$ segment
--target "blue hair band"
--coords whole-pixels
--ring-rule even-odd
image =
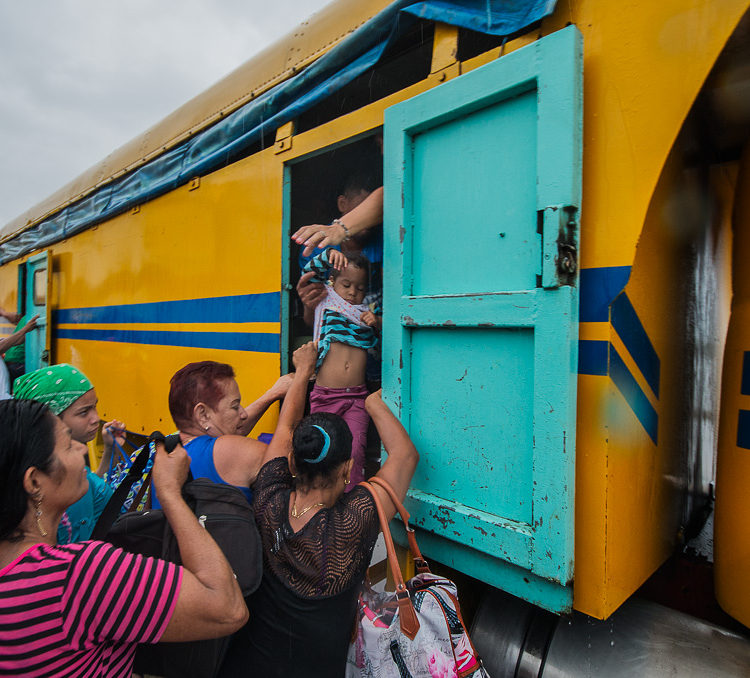
[[[330,438],[327,432],[321,427],[317,425],[312,426],[322,433],[324,440],[324,444],[320,453],[315,459],[303,459],[306,463],[315,464],[321,462],[325,458],[330,447]]]

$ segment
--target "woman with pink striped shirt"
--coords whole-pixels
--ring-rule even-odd
[[[224,555],[181,498],[181,488],[187,476],[189,458],[181,446],[169,455],[158,445],[152,477],[159,490],[162,507],[179,543],[183,566],[127,553],[104,542],[90,541],[62,546],[56,544],[57,526],[64,511],[88,490],[81,443],[72,439],[70,429],[44,405],[35,401],[0,401],[0,675],[55,676],[130,677],[137,643],[198,640],[229,635],[245,623],[248,613],[239,588]]]

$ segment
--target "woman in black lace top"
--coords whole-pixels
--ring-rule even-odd
[[[355,617],[357,599],[379,530],[379,523],[374,503],[368,492],[359,486],[345,494],[351,467],[351,434],[345,422],[334,414],[315,413],[296,425],[303,414],[307,383],[317,357],[304,347],[295,352],[296,375],[284,401],[275,434],[253,489],[255,512],[264,547],[264,574],[260,590],[249,599],[250,620],[243,633],[234,640],[222,670],[224,676],[253,676],[295,678],[336,678],[345,674],[346,655]],[[378,475],[389,482],[403,500],[419,457],[404,428],[383,402],[379,392],[368,397],[366,407],[377,428],[388,455]],[[396,510],[384,491],[375,486],[389,519]]]

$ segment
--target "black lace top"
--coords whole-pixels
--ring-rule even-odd
[[[287,460],[282,457],[266,463],[260,471],[254,487],[254,509],[264,548],[264,564],[288,588],[300,597],[313,599],[333,596],[361,583],[371,558],[373,547],[379,532],[379,524],[376,509],[371,496],[364,488],[356,487],[350,493],[343,495],[332,508],[319,510],[299,532],[294,533],[288,520],[289,497],[293,486]]]
[[[253,487],[255,513],[264,548],[264,574],[259,590],[247,599],[250,616],[249,622],[232,640],[220,674],[221,678],[248,675],[272,678],[337,678],[344,675],[348,648],[357,609],[357,599],[379,530],[376,507],[369,493],[360,487],[341,497],[333,507],[319,511],[295,534],[288,521],[289,497],[293,485],[286,458],[277,458],[263,466]]]

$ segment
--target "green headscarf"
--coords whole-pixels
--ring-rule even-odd
[[[54,415],[59,415],[83,395],[94,387],[88,378],[79,370],[68,364],[59,364],[39,369],[21,376],[14,381],[13,395],[15,399],[33,400],[47,404]]]

